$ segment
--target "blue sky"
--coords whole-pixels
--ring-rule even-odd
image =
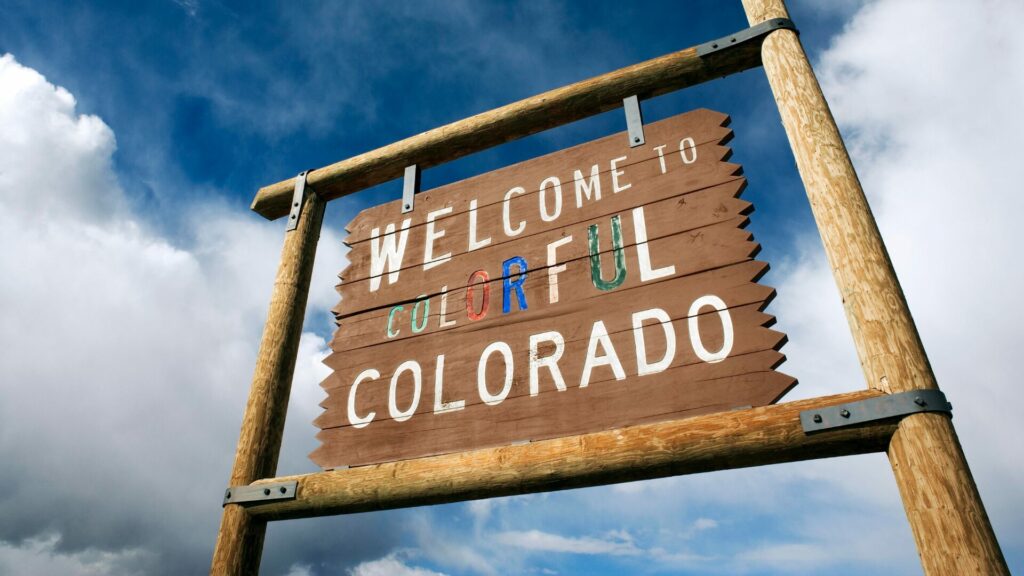
[[[247,211],[258,187],[536,93],[699,43],[746,27],[740,2],[450,2],[226,3],[203,0],[74,3],[4,0],[0,2],[0,275],[7,279],[0,288],[0,373],[0,485],[13,487],[0,495],[0,574],[176,574],[201,572],[207,568],[284,227]],[[940,380],[956,408],[957,428],[1012,570],[1024,568],[1024,469],[1008,439],[1024,433],[1004,399],[1015,393],[1014,344],[1022,314],[1012,306],[1022,279],[1009,233],[1021,204],[1014,151],[1024,145],[1024,124],[1016,107],[1024,90],[1024,47],[1011,24],[1024,16],[1019,3],[991,0],[971,10],[951,1],[930,11],[911,0],[793,2],[789,7],[847,139]],[[276,524],[269,529],[263,564],[265,574],[661,574],[919,573],[919,564],[887,460],[874,455],[547,494]],[[762,281],[780,290],[771,310],[790,339],[784,371],[801,379],[792,399],[859,389],[864,385],[834,287],[764,74],[756,70],[642,103],[646,120],[656,120],[702,106],[732,115],[734,161],[744,164],[756,210],[751,227],[774,270]],[[345,265],[342,227],[357,211],[401,194],[397,180],[332,203],[325,221],[279,470],[280,474],[315,471],[305,455],[314,448],[324,350],[333,326],[334,276]],[[625,129],[622,111],[613,111],[423,172],[424,190]]]

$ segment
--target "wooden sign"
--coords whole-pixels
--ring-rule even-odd
[[[402,214],[400,200],[364,210],[348,225],[349,266],[341,275],[338,327],[326,362],[335,372],[321,384],[328,394],[316,423],[322,444],[310,457],[324,469],[361,465],[591,432],[775,402],[797,381],[777,371],[785,336],[768,328],[775,318],[763,312],[775,290],[756,283],[769,266],[753,259],[759,248],[745,228],[752,205],[738,198],[746,184],[740,166],[728,162],[729,117],[716,111],[698,110],[645,126],[647,144],[631,149],[621,133],[417,195],[414,212]]]

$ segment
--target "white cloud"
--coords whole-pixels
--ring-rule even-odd
[[[376,560],[361,563],[353,569],[349,571],[350,576],[444,576],[444,574],[420,567],[410,566],[392,554],[386,557]]]
[[[5,558],[36,556],[48,566],[82,564],[63,573],[98,573],[130,549],[142,572],[195,572],[205,569],[215,536],[220,495],[227,479],[283,234],[282,228],[213,204],[184,206],[187,240],[174,240],[158,233],[128,207],[111,165],[116,144],[112,131],[97,117],[77,115],[72,95],[6,55],[0,58],[0,239],[0,304],[4,320],[0,324],[0,457],[6,464],[0,468],[0,542]],[[305,426],[305,433],[286,435],[284,463],[309,469],[304,455],[316,445],[311,420],[323,395],[317,384],[325,372],[319,361],[326,347],[323,338],[308,333],[302,338],[294,388],[301,400],[293,404],[291,428]],[[331,230],[324,230],[310,305],[320,315],[336,303],[333,277],[344,262],[340,240]]]
[[[138,565],[151,562],[151,554],[141,549],[131,549],[114,552],[89,549],[73,553],[62,553],[56,549],[60,539],[58,535],[52,533],[25,540],[19,546],[0,541],[0,574],[30,574],[34,576],[66,576],[71,574],[83,576],[140,576],[145,573]]]
[[[302,564],[293,564],[290,568],[286,576],[312,576],[313,573],[310,565]]]
[[[3,88],[0,92],[0,146],[0,192],[6,213],[43,222],[50,218],[74,215],[93,223],[111,220],[121,215],[124,203],[120,188],[111,170],[111,157],[116,147],[113,133],[97,116],[74,115],[75,99],[67,90],[50,85],[37,71],[19,65],[10,54],[0,56],[0,76]]]
[[[698,532],[718,527],[718,524],[715,520],[707,518],[698,518],[693,524],[692,529]]]
[[[789,573],[800,572],[821,567],[825,565],[832,564],[834,560],[829,550],[817,545],[807,544],[777,544],[758,547],[740,554],[737,559],[740,565],[756,566],[761,569],[783,570]]]
[[[638,555],[642,553],[636,546],[631,536],[626,532],[608,534],[606,538],[578,537],[567,537],[537,530],[527,531],[509,531],[497,533],[493,537],[500,544],[527,550],[579,554],[624,555]]]

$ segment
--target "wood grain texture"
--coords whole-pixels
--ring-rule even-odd
[[[630,149],[623,132],[424,193],[413,214],[402,214],[400,200],[366,209],[349,223],[350,265],[341,273],[339,323],[326,364],[335,371],[322,384],[328,395],[316,424],[322,444],[310,457],[324,469],[370,464],[564,436],[776,402],[796,381],[776,371],[786,336],[769,329],[775,318],[763,313],[775,290],[756,283],[769,267],[752,259],[760,249],[745,228],[752,205],[738,198],[745,185],[740,166],[729,162],[727,115],[700,109],[647,126],[647,145]],[[405,253],[395,282],[372,261],[386,226],[408,230]],[[521,293],[507,311],[503,286],[519,273],[504,273],[501,262],[513,256],[530,265]],[[598,327],[607,335],[600,348],[620,364],[588,369]],[[624,272],[615,287],[598,288],[594,270],[604,278],[616,276],[616,259]],[[712,295],[727,310],[693,309],[694,302]],[[502,223],[503,212],[514,213],[523,231],[512,235]],[[572,183],[586,181],[594,188],[594,198],[581,200]],[[638,330],[633,314],[651,310],[661,315]],[[508,360],[487,358],[486,352],[494,343],[507,347]],[[612,249],[610,219],[620,222],[622,240]],[[642,277],[641,265],[666,270],[662,277]],[[452,255],[438,266],[427,267],[429,253]],[[586,239],[595,229],[606,238],[597,250]],[[701,358],[702,350],[728,350],[726,358]],[[519,189],[519,204],[503,202],[509,189]],[[488,272],[490,281],[468,282],[478,269]],[[542,348],[531,349],[532,337],[550,334]],[[546,272],[557,269],[557,298]],[[471,237],[490,239],[487,245],[473,250]],[[670,361],[651,371],[648,364],[664,357]],[[559,217],[542,214],[560,204]],[[552,244],[559,244],[556,260],[550,257]],[[427,248],[438,229],[445,234]],[[557,357],[553,366],[536,360]],[[593,264],[594,253],[603,260],[599,268]],[[482,292],[492,293],[485,308]],[[486,399],[501,389],[497,401]]]
[[[258,479],[274,476],[276,471],[291,385],[302,327],[317,244],[319,238],[325,204],[313,193],[307,193],[297,229],[286,234],[267,319],[261,341],[232,471],[228,486],[246,485]],[[251,517],[237,503],[225,506],[210,571],[212,575],[246,575],[258,573],[266,522]]]
[[[641,425],[565,438],[304,475],[262,480],[254,484],[294,480],[298,482],[297,499],[248,507],[249,514],[263,520],[278,520],[370,511],[547,491],[812,459],[884,451],[896,426],[893,422],[879,422],[811,435],[804,434],[799,419],[800,411],[856,401],[877,396],[881,393],[870,390],[743,410],[723,412],[675,421]]]
[[[841,296],[868,387],[891,393],[938,387],[905,298],[844,143],[796,33],[786,30],[774,31],[762,44],[762,58]],[[1008,570],[950,420],[930,413],[905,417],[888,450],[926,574],[1008,574]],[[785,18],[789,15],[782,0],[742,0],[751,25],[770,18]]]
[[[308,181],[325,200],[331,200],[402,176],[405,168],[414,164],[424,169],[533,134],[622,106],[622,100],[632,95],[645,99],[756,67],[759,63],[759,43],[751,42],[732,50],[719,52],[704,58],[697,57],[696,48],[689,48],[556,89],[433,129],[308,173]],[[251,208],[269,220],[287,215],[293,181],[289,179],[259,189]]]

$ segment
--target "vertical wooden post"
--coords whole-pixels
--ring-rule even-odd
[[[868,386],[890,393],[938,387],[901,288],[845,146],[796,33],[782,29],[769,35],[762,46],[762,60],[840,292]],[[933,412],[904,417],[887,450],[926,575],[950,574],[1010,574],[950,419]],[[751,26],[771,18],[789,18],[783,0],[742,0]]]
[[[297,229],[286,233],[268,316],[263,333],[229,486],[246,485],[258,479],[273,477],[276,471],[293,375],[306,306],[316,249],[326,204],[308,187]],[[249,516],[241,505],[231,504],[225,506],[210,571],[211,575],[252,575],[258,573],[266,524]]]

